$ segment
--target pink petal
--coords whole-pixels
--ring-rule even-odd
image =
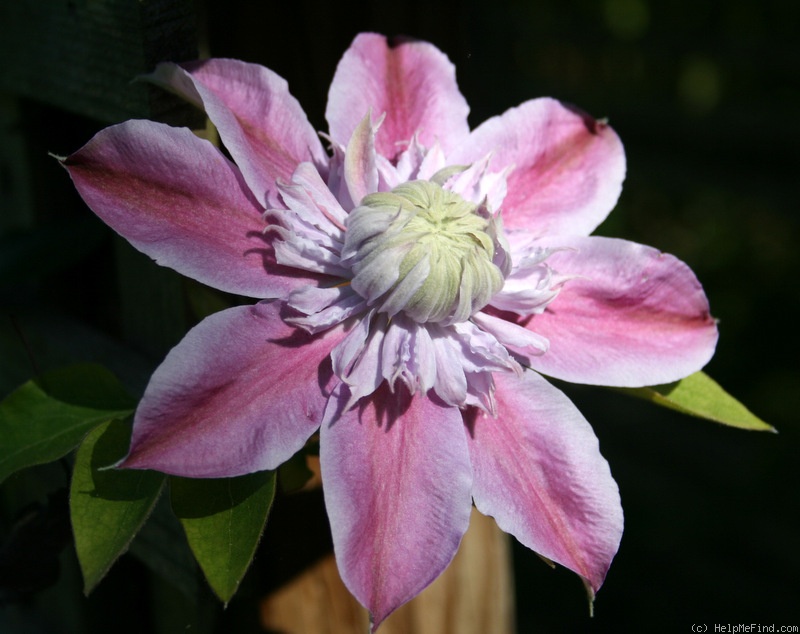
[[[293,174],[290,183],[299,187],[303,190],[312,204],[312,208],[322,216],[316,221],[320,227],[327,227],[326,232],[330,235],[341,236],[333,228],[337,228],[344,233],[348,213],[343,208],[331,190],[322,179],[317,169],[308,163],[301,163]],[[323,218],[327,220],[330,225],[324,222]]]
[[[161,265],[170,267],[187,276],[224,291],[257,298],[280,297],[308,279],[272,274],[294,271],[270,266],[273,262],[272,252],[263,232],[262,210],[250,193],[237,168],[209,143],[198,138],[189,131],[147,121],[129,121],[102,130],[80,150],[63,161],[83,199],[98,216],[139,250],[153,258]]]
[[[395,609],[415,596],[445,569],[455,554],[469,521],[471,474],[462,420],[458,409],[441,406],[422,396],[411,397],[403,385],[392,394],[384,383],[383,388],[355,409],[334,417],[340,412],[327,412],[321,428],[321,464],[325,498],[339,570],[346,585],[357,599],[370,610],[374,629]],[[348,400],[347,388],[340,384],[332,410]]]
[[[481,124],[449,159],[451,163],[473,163],[493,152],[491,167],[498,171],[509,166],[514,168],[507,179],[507,194],[503,203],[503,218],[506,228],[522,228],[539,235],[552,234],[587,235],[603,221],[617,201],[625,174],[625,158],[622,145],[615,132],[606,124],[595,120],[552,99],[544,98],[529,101]]]
[[[510,168],[502,172],[489,172],[489,165],[492,157],[488,155],[482,159],[476,161],[465,170],[457,173],[446,181],[446,188],[458,194],[463,198],[479,205],[485,203],[489,211],[494,212],[499,209],[507,193],[506,176],[506,171],[511,171]]]
[[[620,542],[623,526],[622,512],[618,490],[605,459],[600,455],[597,440],[590,426],[566,396],[534,372],[527,371],[521,377],[511,374],[495,374],[497,419],[474,408],[467,414],[468,442],[474,473],[473,497],[478,510],[496,519],[499,527],[539,554],[572,570],[586,579],[594,591],[600,587]]]
[[[267,206],[276,202],[275,181],[280,178],[288,180],[299,163],[310,160],[320,167],[327,165],[327,158],[318,137],[299,103],[289,92],[287,82],[275,73],[261,66],[228,59],[210,59],[177,66],[171,63],[162,63],[147,79],[177,93],[202,108],[217,128],[222,140],[241,170],[248,184],[262,205]]]
[[[567,282],[543,314],[532,316],[526,327],[550,340],[550,349],[545,355],[529,359],[531,366],[539,372],[571,382],[624,387],[637,387],[673,382],[701,369],[713,355],[718,335],[715,319],[710,316],[708,302],[700,284],[689,267],[674,257],[649,247],[618,239],[590,237],[586,238],[554,238],[542,241],[544,246],[562,246],[570,249],[553,253],[546,262],[561,274],[580,276]]]
[[[378,313],[375,318],[370,320],[369,334],[363,346],[349,371],[345,374],[337,374],[347,385],[349,389],[350,400],[346,407],[347,409],[363,397],[373,393],[379,387],[383,380],[381,372],[382,350],[384,338],[388,327],[388,319],[386,315]],[[334,355],[332,359],[336,368],[338,359]],[[357,327],[352,330],[357,331]]]
[[[546,353],[549,346],[547,339],[536,333],[511,322],[480,311],[471,316],[471,321],[485,331],[495,337],[502,345],[514,347],[514,351],[522,353],[526,358],[531,355],[538,356]]]
[[[348,144],[345,156],[344,171],[344,176],[349,194],[354,206],[358,205],[365,195],[378,191],[378,170],[376,165],[375,144],[375,134],[377,126],[372,124],[370,115],[368,113],[357,126]]]
[[[329,93],[326,114],[332,138],[344,146],[363,117],[371,110],[376,119],[386,112],[386,118],[377,135],[376,144],[379,153],[391,159],[404,149],[418,130],[420,143],[428,147],[433,146],[437,138],[446,152],[458,145],[468,134],[467,116],[469,109],[456,84],[454,67],[444,54],[431,44],[410,40],[388,42],[384,36],[375,34],[359,34],[338,65]]]
[[[420,324],[400,313],[392,318],[383,341],[381,353],[382,361],[382,375],[392,389],[399,378],[413,394],[418,390],[423,396],[434,386],[436,378],[436,361],[435,350],[428,327]]]
[[[277,467],[298,451],[320,424],[328,396],[327,387],[331,374],[327,356],[342,334],[338,328],[316,337],[290,327],[280,319],[278,303],[263,303],[252,306],[235,307],[210,316],[189,332],[154,373],[136,413],[130,453],[120,466],[131,468],[151,469],[189,477],[229,477]]]
[[[323,288],[307,285],[290,294],[286,301],[287,305],[303,315],[286,317],[285,321],[303,328],[310,333],[315,334],[328,329],[344,321],[354,315],[366,312],[366,305],[362,297],[355,293],[350,286],[342,286]]]

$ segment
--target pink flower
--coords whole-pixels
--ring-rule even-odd
[[[610,126],[551,99],[531,100],[471,130],[452,64],[433,45],[414,41],[391,43],[377,34],[358,35],[338,66],[328,98],[329,154],[281,78],[265,68],[227,59],[160,65],[150,79],[206,110],[235,163],[192,132],[147,121],[130,121],[104,130],[64,162],[84,200],[106,223],[159,263],[220,290],[265,300],[219,312],[194,327],[156,370],[137,410],[131,448],[123,465],[192,477],[225,477],[279,467],[319,431],[325,499],[342,579],[378,623],[436,578],[450,562],[467,527],[472,502],[526,546],[578,573],[595,592],[600,587],[620,541],[623,523],[618,491],[590,426],[570,401],[541,374],[579,383],[632,387],[672,382],[700,369],[712,356],[718,334],[700,285],[686,264],[651,248],[621,240],[588,236],[615,205],[626,170],[622,145]]]

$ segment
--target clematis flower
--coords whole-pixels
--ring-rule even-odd
[[[467,527],[472,504],[535,552],[576,572],[594,592],[600,587],[620,542],[623,520],[618,491],[591,427],[572,403],[544,377],[597,385],[634,387],[672,382],[699,370],[712,356],[718,334],[702,289],[690,268],[672,256],[623,240],[589,236],[617,202],[625,172],[624,148],[610,126],[549,98],[527,101],[469,131],[467,105],[457,87],[453,65],[432,44],[361,34],[338,65],[328,97],[326,149],[281,77],[263,67],[225,59],[162,65],[148,78],[202,108],[217,128],[230,158],[189,131],[147,121],[131,121],[105,129],[63,162],[84,200],[106,223],[154,260],[217,289],[261,300],[211,315],[190,331],[156,370],[136,412],[130,451],[121,466],[193,477],[226,477],[279,467],[318,432],[324,493],[340,573],[347,587],[370,612],[374,628],[438,576],[452,560]]]

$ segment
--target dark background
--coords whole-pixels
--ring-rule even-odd
[[[549,569],[523,547],[515,550],[518,630],[524,632],[688,630],[692,624],[799,625],[798,469],[800,388],[798,365],[798,148],[800,144],[800,48],[797,44],[800,4],[786,0],[659,0],[428,2],[255,2],[210,0],[206,5],[204,45],[211,54],[261,63],[285,77],[317,129],[326,129],[323,115],[327,91],[336,63],[356,33],[366,30],[409,35],[435,43],[456,63],[459,84],[471,107],[471,126],[528,99],[546,95],[576,104],[597,117],[608,117],[627,148],[628,175],[618,207],[598,232],[652,245],[686,260],[701,279],[720,324],[721,340],[707,372],[758,415],[778,428],[779,435],[744,432],[685,417],[598,388],[565,388],[595,428],[621,490],[627,525],[621,547],[589,620],[582,585],[571,572]],[[14,318],[3,323],[2,393],[33,374],[18,331],[41,342],[58,361],[80,360],[84,344],[45,344],[49,320],[61,320],[50,336],[87,329],[103,337],[109,358],[120,334],[111,237],[76,200],[65,173],[43,154],[73,152],[102,125],[29,102],[24,118],[33,147],[42,149],[39,180],[64,203],[42,212],[37,226],[75,227],[76,235],[61,233],[62,254],[31,252],[29,266],[3,298]],[[156,356],[142,349],[141,364],[130,360],[122,370],[130,384],[140,383]],[[131,563],[120,562],[124,574],[136,574]],[[85,247],[69,255],[76,241]]]

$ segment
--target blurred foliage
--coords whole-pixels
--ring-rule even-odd
[[[204,0],[204,48],[212,54],[262,63],[285,76],[316,127],[323,131],[326,92],[339,57],[357,32],[368,30],[420,37],[444,49],[457,67],[459,83],[472,108],[472,126],[533,96],[551,95],[609,120],[625,143],[629,172],[619,206],[599,231],[656,246],[688,262],[703,283],[720,324],[721,341],[707,372],[780,433],[756,435],[690,419],[611,392],[575,387],[567,391],[594,426],[620,486],[627,522],[623,544],[589,620],[579,580],[562,569],[551,571],[524,548],[516,551],[519,632],[634,631],[654,621],[677,630],[696,622],[793,624],[799,550],[797,545],[800,378],[796,316],[800,314],[797,185],[800,84],[800,48],[796,36],[800,4],[782,0],[499,0],[492,2],[354,0],[275,3]],[[0,166],[0,192],[17,206],[0,211],[0,393],[4,396],[41,371],[76,362],[99,362],[113,370],[131,392],[138,395],[160,354],[127,335],[120,305],[111,234],[82,205],[63,170],[46,153],[66,154],[83,145],[102,124],[25,101],[8,126],[6,102],[0,102],[4,133],[13,141],[14,161]],[[275,542],[264,537],[259,558],[224,615],[215,607],[190,558],[173,537],[182,531],[178,521],[159,505],[130,551],[151,552],[136,542],[171,544],[161,557],[146,564],[125,554],[88,599],[82,599],[80,573],[72,545],[64,547],[66,467],[55,463],[15,473],[0,491],[0,552],[7,558],[23,525],[51,535],[44,575],[19,602],[3,586],[0,630],[13,632],[176,631],[190,624],[195,631],[255,631],[247,601],[286,573],[285,560],[312,556],[327,544],[325,535],[301,552],[274,556]],[[184,283],[175,286],[200,313],[238,299],[206,296]],[[9,177],[24,164],[28,169],[29,193],[7,192]],[[182,582],[172,585],[147,570],[160,567]],[[278,498],[273,525],[293,503]],[[187,324],[198,318],[187,309]]]

